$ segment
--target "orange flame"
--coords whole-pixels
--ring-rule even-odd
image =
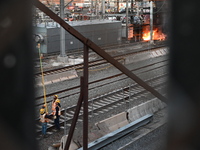
[[[164,40],[165,40],[166,36],[166,35],[162,33],[162,32],[157,29],[153,30],[153,40],[161,40],[159,41]],[[148,30],[142,32],[145,32],[143,33],[143,37],[142,37],[144,41],[149,41],[150,39],[150,31],[146,31]]]

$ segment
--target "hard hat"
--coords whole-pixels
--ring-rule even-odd
[[[60,103],[60,99],[56,99],[56,101],[54,102]]]
[[[45,109],[41,108],[43,109],[40,109],[40,114],[44,114],[45,113]]]
[[[58,95],[54,95],[54,97],[58,98]]]

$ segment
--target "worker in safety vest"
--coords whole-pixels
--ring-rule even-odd
[[[54,99],[52,103],[52,111],[54,111],[56,106],[55,102],[57,102],[59,107],[61,107],[60,100],[59,98],[58,100],[58,95],[54,95]]]
[[[46,137],[47,123],[49,122],[50,118],[50,117],[46,111],[45,113],[45,107],[46,107],[44,104],[40,110],[40,121],[42,124],[42,137],[46,138],[44,137]]]
[[[60,106],[59,108],[58,102],[56,102],[56,106],[54,112],[53,110],[54,122],[55,126],[57,130],[60,130],[60,126],[59,121],[61,113]]]
[[[58,105],[61,109],[60,99],[57,98],[55,102],[59,104]]]
[[[58,100],[58,95],[54,95],[52,103],[52,112],[55,111],[56,103],[57,98]]]

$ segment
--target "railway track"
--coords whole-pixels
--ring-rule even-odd
[[[149,92],[143,89],[143,88],[136,84],[131,85],[122,89],[119,89],[115,91],[111,92],[89,100],[89,107],[88,105],[89,111],[89,118],[91,119],[98,115],[102,113],[105,113],[105,111],[109,111],[113,110],[117,108],[119,110],[120,108],[123,112],[135,104],[133,103],[140,103],[143,101],[148,101],[151,97]],[[62,110],[60,120],[61,129],[62,127],[63,129],[65,124],[67,129],[68,128],[69,128],[71,124],[76,107],[75,105]],[[157,90],[163,92],[163,90],[166,86],[166,82],[167,74],[163,74],[147,80],[146,81],[146,82]],[[48,122],[47,132],[49,132],[49,134],[53,134],[55,131],[53,122],[52,120],[49,124]],[[39,125],[39,121],[38,119],[36,120],[37,126],[38,139],[40,137],[41,127],[40,123]],[[81,109],[79,116],[78,122],[82,122],[82,114],[83,110]],[[161,93],[164,94],[166,93]]]
[[[81,64],[76,64],[64,67],[57,67],[53,69],[47,69],[43,71],[43,75],[46,76],[60,73],[68,71],[74,69],[72,70],[76,70],[79,71],[83,69],[83,63],[79,63]],[[128,49],[124,54],[116,55],[118,56],[113,56],[113,58],[119,61],[123,61],[124,59],[125,58],[130,55],[133,55],[146,52],[149,51],[147,52],[153,51],[151,52],[158,50],[156,49],[165,48],[166,50],[164,50],[167,54],[167,51],[166,47],[162,45],[151,49],[151,50],[147,48],[145,48],[138,50],[132,50]],[[107,65],[109,64],[106,60],[102,59],[98,59],[96,60],[90,61],[88,65],[89,68],[92,69],[96,68],[98,66]],[[41,78],[41,72],[39,71],[38,70],[35,74],[35,78]]]
[[[91,99],[89,99],[89,118],[90,122],[96,122],[95,117],[105,113],[105,112],[112,111],[115,113],[115,110],[120,111],[125,111],[138,103],[149,100],[149,99],[154,98],[149,92],[145,90],[137,84],[133,84],[127,87],[124,87]],[[103,87],[107,85],[113,86],[111,84],[120,80],[122,81],[128,78],[121,73],[111,76],[107,77],[93,81],[89,83],[89,91],[99,87]],[[59,91],[51,93],[46,94],[47,100],[47,105],[51,105],[52,100],[51,97],[55,94],[63,95],[58,97],[61,99],[64,99],[73,95],[77,95],[81,92],[79,91],[80,87],[78,84],[77,86],[69,87]],[[75,105],[62,109],[62,114],[60,118],[61,129],[68,130],[71,124],[76,107],[76,105]],[[139,74],[143,74],[147,73],[156,69],[166,68],[168,64],[168,60],[166,58],[165,60],[134,69],[130,71],[139,72]],[[163,74],[147,80],[145,81],[152,86],[152,87],[158,91],[162,91],[164,95],[163,88],[164,90],[166,86],[166,82],[167,74]],[[65,67],[57,68],[53,70],[46,70],[44,75],[56,74],[59,72],[64,72],[68,70],[76,68],[78,70],[82,69],[83,64],[77,64],[77,65]],[[128,55],[132,55],[145,52],[151,50],[147,49],[142,51],[140,50],[123,54],[119,56],[115,56],[115,59],[120,60]],[[95,68],[108,63],[101,59],[99,60],[91,61],[89,65],[90,68]],[[52,134],[56,131],[52,119],[48,126],[47,133]],[[36,131],[38,135],[38,139],[40,139],[41,131],[41,126],[38,117],[36,121],[37,130]],[[43,96],[36,97],[36,107],[40,108],[43,104],[42,100]],[[78,123],[82,123],[82,114],[83,110],[81,109],[79,116]],[[94,87],[91,86],[98,83],[98,85]],[[39,78],[40,73],[35,75]],[[156,49],[152,49],[152,51],[156,51]],[[158,67],[152,67],[156,65]],[[120,79],[116,78],[120,76]]]
[[[124,48],[137,45],[146,44],[147,46],[148,42],[143,42],[139,41],[141,42],[127,43],[126,42],[122,43],[113,45],[105,46],[102,47],[103,50],[108,51],[108,52],[114,50],[112,49],[120,48]],[[68,56],[72,56],[74,57],[79,56],[83,54],[83,49],[78,49],[74,50],[70,50],[66,52],[67,57]],[[44,56],[43,60],[46,61],[59,55],[61,53],[59,52],[54,52],[56,53],[45,54],[45,58]],[[164,41],[155,41],[156,45],[160,46],[165,45],[166,47],[166,42]],[[35,59],[36,63],[38,60],[38,62],[40,61],[39,58],[37,58]],[[91,50],[89,50],[89,53],[93,53],[93,51]],[[154,47],[156,46],[152,46],[150,45],[148,46]]]
[[[125,76],[120,78],[121,79],[112,80],[110,79],[116,78],[123,75],[122,73],[118,73],[120,74],[115,74],[115,75],[104,78],[90,82],[89,83],[89,90],[91,90],[95,88],[102,87],[106,85],[110,85],[115,82],[120,80],[122,81],[128,78],[128,77]],[[79,94],[80,85],[77,86],[74,86],[70,88],[68,88],[52,93],[46,94],[47,101],[47,105],[51,105],[50,104],[52,101],[51,97],[54,95],[62,95],[62,93],[66,93],[70,91],[75,91],[70,94],[64,95],[58,98],[63,99],[67,97],[70,97],[72,95]],[[148,69],[149,67],[153,67],[153,66],[158,65],[158,67],[154,67],[153,69],[157,69],[165,67],[168,65],[168,60],[164,60],[162,61],[150,64],[146,66],[140,67],[132,70],[130,71],[134,72],[142,70],[146,70],[141,72],[141,73],[145,73],[153,70],[152,69]],[[44,102],[43,101],[42,102],[43,96],[39,96],[34,99],[38,102],[36,102],[36,106],[42,106]],[[90,87],[90,85],[94,84],[98,83],[99,83],[98,85],[94,87]],[[162,63],[165,63],[163,66]]]

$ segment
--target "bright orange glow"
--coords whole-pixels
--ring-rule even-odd
[[[157,29],[153,30],[153,40],[161,40],[159,41],[164,40],[165,40],[166,36],[166,35],[162,33],[162,32]],[[144,41],[149,41],[150,39],[150,31],[149,30],[145,30],[144,32],[143,30],[143,37],[142,37]]]

